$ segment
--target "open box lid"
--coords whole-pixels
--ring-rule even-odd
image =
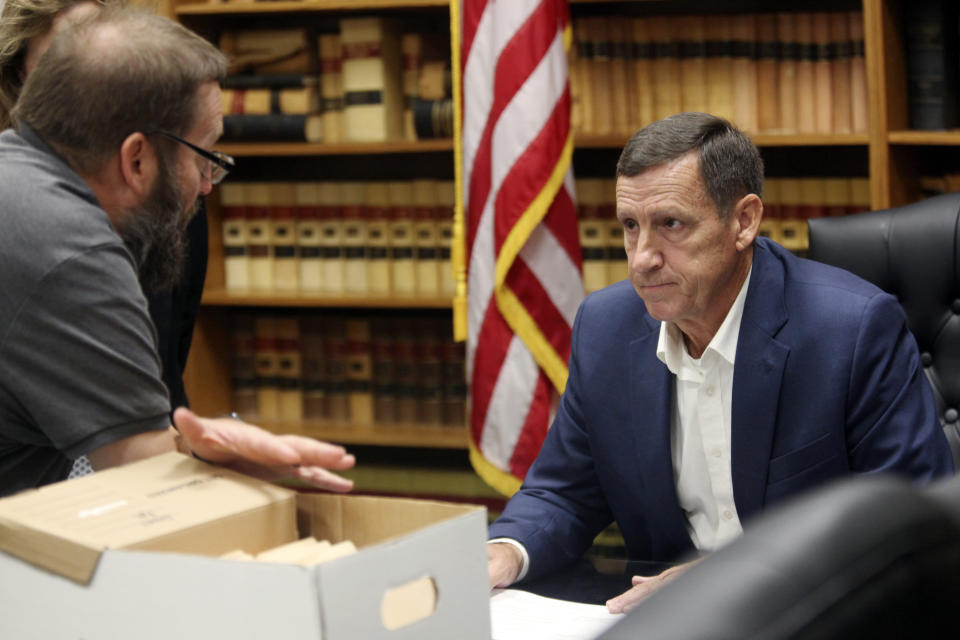
[[[26,491],[0,500],[0,549],[21,559],[84,584],[89,583],[103,549],[165,550],[214,556],[240,547],[254,552],[297,539],[295,492],[224,468],[206,464],[179,453],[172,452],[82,477]]]

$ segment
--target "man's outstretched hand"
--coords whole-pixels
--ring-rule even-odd
[[[618,596],[607,601],[606,605],[610,613],[626,613],[645,599],[656,590],[685,571],[698,561],[694,561],[672,567],[657,575],[648,577],[642,576],[633,576],[631,589]]]
[[[232,418],[201,418],[182,406],[173,413],[174,423],[187,449],[201,459],[268,480],[296,477],[318,487],[337,492],[350,491],[353,487],[353,481],[341,477],[330,471],[351,469],[355,464],[355,457],[340,446],[296,435],[277,435],[255,426]]]

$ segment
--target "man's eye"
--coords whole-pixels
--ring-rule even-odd
[[[626,219],[622,221],[623,228],[628,231],[631,231],[637,228],[637,222],[632,219]]]
[[[677,219],[673,218],[669,218],[664,220],[663,224],[666,228],[671,229],[676,229],[681,227],[682,223]]]

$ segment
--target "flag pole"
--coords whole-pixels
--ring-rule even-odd
[[[455,199],[451,256],[451,264],[455,286],[453,305],[453,332],[455,341],[462,342],[467,339],[467,298],[465,233],[462,167],[462,98],[460,26],[460,0],[451,0],[449,5],[451,36],[452,76],[454,104],[454,139]]]

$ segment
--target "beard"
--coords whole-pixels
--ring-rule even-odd
[[[199,206],[199,200],[188,208],[182,204],[182,191],[178,186],[170,161],[160,154],[158,175],[154,186],[144,203],[128,211],[119,234],[133,255],[138,271],[138,278],[145,293],[150,294],[169,292],[179,281],[184,267],[187,245],[186,228]]]

